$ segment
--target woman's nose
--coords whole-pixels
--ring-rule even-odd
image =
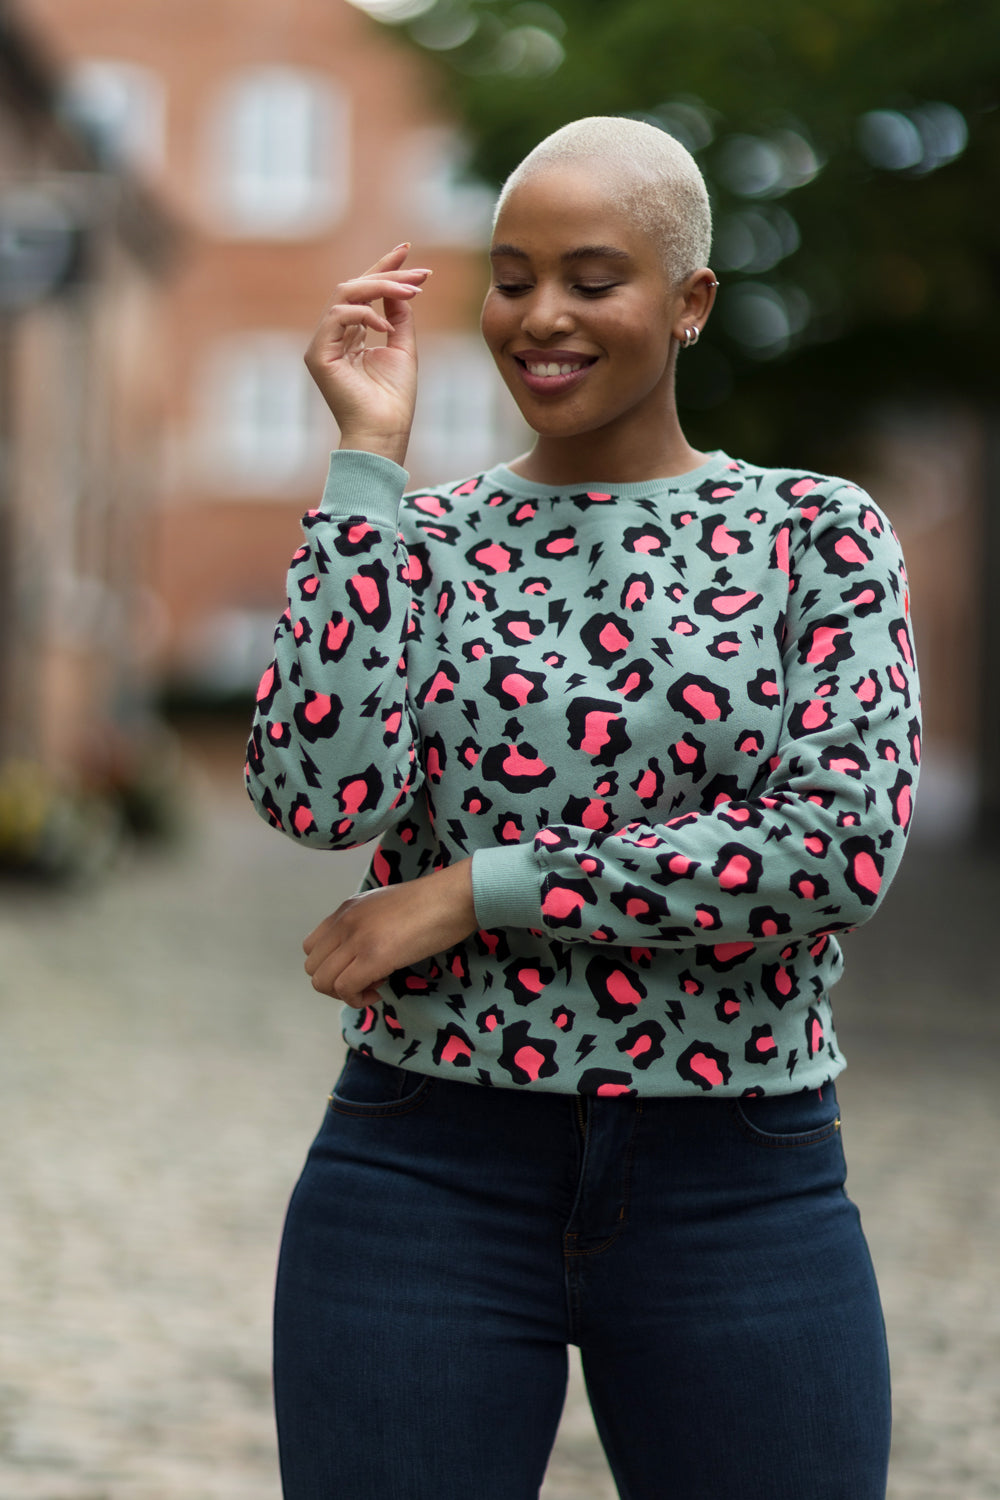
[[[574,319],[563,295],[557,289],[544,289],[540,287],[535,289],[524,307],[522,317],[522,329],[527,336],[542,342],[558,333],[567,333],[574,328]]]

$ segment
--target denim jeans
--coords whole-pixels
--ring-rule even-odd
[[[568,1343],[577,1343],[599,1433],[622,1500],[883,1500],[889,1433],[888,1365],[877,1287],[856,1209],[842,1190],[845,1173],[835,1089],[762,1099],[584,1097],[494,1089],[422,1076],[351,1053],[290,1204],[278,1271],[274,1377],[285,1500],[529,1500],[538,1494],[565,1398]]]

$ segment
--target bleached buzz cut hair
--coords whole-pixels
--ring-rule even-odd
[[[705,181],[692,155],[673,137],[657,126],[628,117],[592,116],[569,123],[542,140],[513,171],[500,189],[493,226],[512,191],[538,172],[562,165],[591,166],[605,171],[615,205],[654,239],[660,249],[668,273],[676,284],[708,264],[712,235],[711,211]]]

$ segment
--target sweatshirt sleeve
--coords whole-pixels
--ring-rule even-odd
[[[783,714],[778,749],[746,798],[726,798],[657,823],[635,822],[611,834],[558,824],[541,829],[531,842],[476,851],[472,864],[476,915],[483,927],[528,926],[564,941],[684,948],[710,945],[720,958],[737,957],[763,939],[810,937],[856,926],[873,914],[898,864],[908,829],[920,755],[918,690],[905,573],[898,543],[887,520],[862,491],[843,484],[816,509],[796,546],[790,523],[780,528],[777,544],[790,578],[783,642]]]
[[[398,508],[407,476],[399,466],[378,456],[349,450],[333,452],[321,505],[303,519],[304,543],[294,555],[287,579],[288,605],[277,625],[274,658],[261,679],[246,764],[247,789],[260,815],[285,834],[318,848],[348,848],[371,839],[405,814],[422,780],[416,728],[407,701],[405,640],[409,628],[411,600],[406,550],[397,532]]]

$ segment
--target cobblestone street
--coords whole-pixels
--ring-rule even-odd
[[[201,769],[188,812],[193,831],[175,849],[130,855],[86,890],[56,892],[8,884],[0,899],[0,1500],[279,1500],[269,1389],[269,1309],[274,1260],[285,1201],[336,1070],[340,1047],[335,1006],[315,995],[300,972],[300,937],[355,884],[359,859],[302,852],[264,828],[244,801],[236,776],[225,786]],[[992,1500],[1000,1495],[1000,1087],[1000,982],[993,950],[1000,924],[1000,861],[986,864],[917,846],[877,922],[848,939],[848,975],[839,989],[838,1028],[851,1065],[840,1086],[853,1196],[861,1206],[882,1286],[893,1354],[896,1418],[891,1500]],[[613,1500],[614,1495],[576,1377],[543,1500]]]

